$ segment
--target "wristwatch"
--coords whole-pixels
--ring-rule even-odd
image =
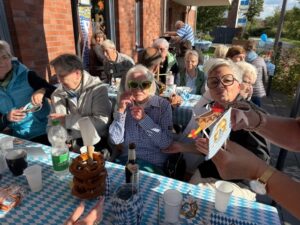
[[[250,187],[253,191],[257,193],[257,194],[264,195],[267,193],[266,188],[267,183],[268,181],[275,171],[275,169],[273,167],[269,166],[261,176],[256,180],[254,180],[250,181]]]

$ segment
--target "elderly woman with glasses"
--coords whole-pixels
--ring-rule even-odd
[[[216,105],[220,108],[224,108],[225,110],[239,102],[245,101],[240,94],[241,85],[243,81],[242,72],[238,66],[230,60],[220,59],[213,59],[207,62],[207,65],[204,69],[208,75],[207,82],[208,91],[212,100],[210,104],[211,106]],[[243,146],[263,160],[268,162],[270,158],[269,151],[269,143],[262,137],[254,132],[243,130],[231,131],[229,139]],[[203,153],[208,154],[207,145],[208,141],[207,138],[198,138],[195,143],[183,144],[175,142],[166,152],[174,153],[179,151],[190,152],[197,154]],[[193,176],[190,182],[193,183],[198,183],[206,180],[202,178],[213,178],[220,179],[219,173],[211,160],[201,162],[196,171],[195,176]],[[190,132],[190,130],[183,132],[185,133]],[[193,123],[197,126],[196,122]]]
[[[166,100],[160,97],[155,95],[156,87],[153,75],[147,68],[141,65],[137,65],[129,70],[126,76],[125,88],[125,92],[120,95],[119,103],[116,111],[114,114],[114,120],[110,126],[109,132],[112,143],[116,145],[122,144],[122,153],[119,159],[124,164],[127,160],[128,144],[134,142],[136,145],[136,153],[138,161],[142,161],[141,167],[146,164],[154,165],[154,168],[162,169],[163,164],[167,158],[167,154],[161,152],[162,150],[167,148],[172,142],[172,111],[170,103]]]
[[[0,120],[0,130],[8,129],[11,133],[14,136],[45,144],[48,143],[46,134],[47,118],[50,111],[50,107],[45,97],[50,98],[51,93],[56,89],[40,77],[33,71],[30,70],[15,58],[13,56],[11,52],[10,47],[7,42],[0,40],[0,100],[0,113],[2,116]]]

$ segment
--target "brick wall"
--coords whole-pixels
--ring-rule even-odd
[[[153,40],[161,36],[162,29],[161,24],[162,26],[162,10],[161,8],[163,7],[160,0],[156,0],[154,4],[154,0],[144,0],[143,3],[143,46],[144,48],[152,46]]]
[[[135,55],[135,0],[122,0],[120,1],[116,1],[116,28],[117,46],[120,52],[128,55],[132,57]]]
[[[26,0],[22,1],[18,0],[6,0],[5,3],[10,31],[13,43],[13,48],[16,55],[21,61],[31,69],[35,70],[43,77],[47,79],[50,74],[49,66],[49,62],[58,55],[65,52],[75,53],[72,16],[71,9],[71,1],[59,0]]]

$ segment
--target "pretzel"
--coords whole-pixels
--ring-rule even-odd
[[[94,152],[93,157],[93,163],[88,163],[88,157],[86,153],[79,156],[74,159],[71,164],[69,170],[74,175],[73,180],[72,194],[77,197],[81,199],[92,199],[101,195],[105,194],[106,182],[107,172],[105,168],[105,162],[103,157],[101,153]]]

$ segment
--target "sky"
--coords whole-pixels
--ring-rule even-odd
[[[274,14],[274,10],[278,7],[281,9],[282,8],[282,4],[283,0],[264,0],[264,8],[263,12],[260,13],[260,18],[264,18],[268,16],[272,16]],[[286,8],[287,10],[293,8],[295,6],[300,7],[300,5],[297,0],[287,0],[287,6]]]

